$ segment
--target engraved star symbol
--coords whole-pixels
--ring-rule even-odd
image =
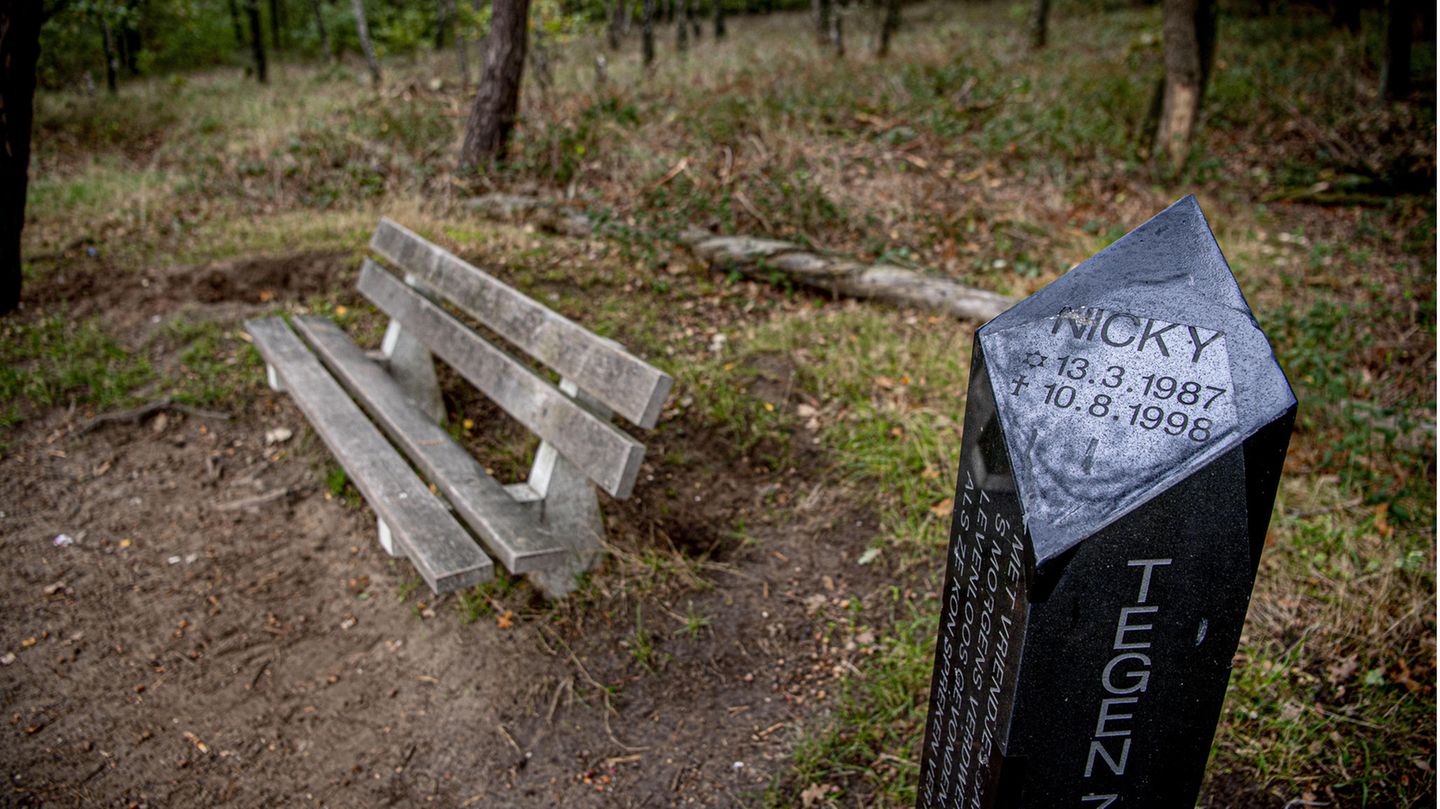
[[[1026,358],[1026,364],[1032,368],[1041,368],[1045,366],[1045,362],[1049,358],[1037,351],[1031,351]]]

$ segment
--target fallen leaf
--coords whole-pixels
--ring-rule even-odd
[[[954,501],[954,497],[948,497],[938,502],[930,507],[930,512],[935,515],[942,518],[950,515],[953,509]]]
[[[867,565],[872,563],[880,555],[881,551],[879,547],[871,547],[864,551],[857,560],[858,565]]]
[[[1358,662],[1357,655],[1351,655],[1334,663],[1327,667],[1327,681],[1333,685],[1338,685],[1349,680],[1358,670]]]
[[[895,382],[893,379],[886,376],[876,376],[873,381],[877,386],[887,390],[895,388]]]
[[[801,796],[802,806],[808,809],[824,799],[830,792],[830,785],[812,784],[801,791]]]
[[[497,619],[497,627],[502,630],[509,629],[513,626],[513,613],[509,610],[505,610]]]

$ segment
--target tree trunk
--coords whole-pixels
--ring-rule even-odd
[[[633,0],[621,0],[622,20],[621,33],[622,37],[628,36],[632,28],[633,22]]]
[[[320,38],[322,51],[325,59],[330,59],[334,57],[331,41],[327,29],[325,25],[322,4],[322,0],[311,0],[311,4],[317,27],[318,34]]]
[[[448,41],[447,37],[452,16],[452,8],[453,0],[437,0],[436,14],[437,13],[434,43],[435,50],[439,51],[444,49]]]
[[[714,38],[718,41],[723,40],[726,36],[726,20],[723,0],[713,0],[714,6]]]
[[[263,40],[261,18],[258,0],[246,0],[245,12],[249,22],[250,36],[257,80],[263,84],[268,82],[265,48]]]
[[[1042,49],[1047,45],[1048,33],[1048,16],[1050,8],[1050,0],[1033,0],[1032,13],[1030,23],[1030,43],[1032,48],[1037,50]]]
[[[677,34],[676,45],[677,51],[683,54],[688,48],[688,27],[686,19],[685,10],[686,0],[675,0],[679,5],[674,16],[677,22]]]
[[[885,13],[882,25],[876,54],[878,58],[884,58],[889,55],[891,38],[897,32],[901,22],[901,7],[900,0],[885,0]]]
[[[607,25],[607,44],[610,50],[619,50],[621,43],[621,10],[625,0],[610,0],[606,7]]]
[[[502,159],[510,135],[515,123],[518,108],[527,48],[529,0],[495,0],[492,7],[491,28],[486,40],[484,66],[479,88],[468,120],[460,164],[462,171],[478,171],[484,164]]]
[[[114,39],[112,26],[101,11],[101,21],[103,52],[105,64],[107,89],[113,95],[118,92],[117,78],[118,70],[118,63],[114,48]]]
[[[282,39],[282,28],[281,24],[282,14],[280,4],[281,0],[269,0],[269,4],[271,36],[272,49],[277,52],[281,50],[283,46]]]
[[[1414,18],[1413,0],[1389,0],[1386,4],[1385,58],[1381,78],[1383,98],[1388,101],[1398,101],[1408,96],[1411,90],[1411,63],[1412,29]]]
[[[25,220],[31,135],[40,31],[45,18],[39,0],[0,0],[0,314],[11,312],[19,305],[22,283],[21,237]]]
[[[654,62],[655,54],[654,20],[656,12],[655,4],[656,0],[643,0],[642,21],[642,64],[647,68]]]
[[[817,44],[823,47],[828,43],[831,33],[831,0],[812,0],[812,4]]]
[[[836,58],[843,58],[845,53],[843,23],[840,4],[836,1],[829,16],[830,25],[829,34],[829,43],[833,50]]]
[[[692,39],[698,44],[701,40],[703,32],[703,27],[700,21],[699,4],[700,0],[687,0],[686,9],[686,17],[691,26]]]
[[[1351,32],[1358,32],[1360,28],[1360,11],[1359,0],[1332,0],[1332,23]]]
[[[237,46],[244,46],[246,42],[239,11],[235,0],[227,0],[233,31]]]
[[[1167,156],[1173,169],[1180,170],[1188,158],[1201,107],[1213,53],[1215,37],[1215,10],[1212,0],[1163,0],[1163,27],[1166,75],[1161,113],[1155,146]]]
[[[369,34],[368,25],[364,5],[364,0],[352,0],[352,9],[356,20],[357,34],[362,47],[372,79],[372,83],[375,87],[379,87],[383,81],[379,61]]]
[[[455,25],[453,33],[461,82],[462,89],[467,90],[470,81],[468,59],[469,43],[464,26],[461,25],[457,6],[455,20]]]

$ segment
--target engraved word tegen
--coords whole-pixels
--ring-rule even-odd
[[[977,331],[918,795],[918,807],[1148,808],[1194,806],[1250,596],[1296,411],[1296,400],[1193,197],[1187,197]]]

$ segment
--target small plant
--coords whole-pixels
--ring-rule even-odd
[[[685,634],[692,640],[698,640],[702,631],[710,626],[711,621],[707,616],[696,611],[692,602],[687,602],[687,610],[683,626],[675,631],[675,635]]]

